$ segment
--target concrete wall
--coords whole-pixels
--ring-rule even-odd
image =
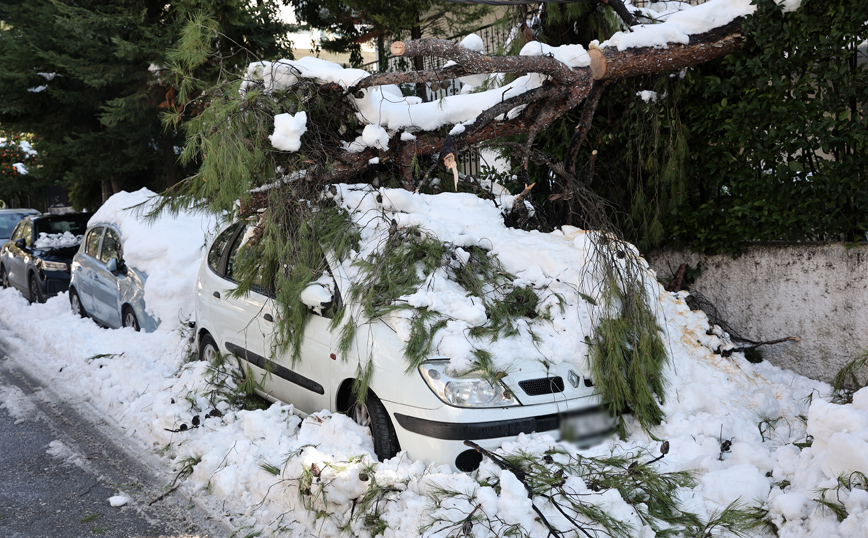
[[[668,283],[681,262],[696,268],[701,263],[701,275],[689,288],[700,292],[715,305],[723,318],[744,337],[759,341],[771,340],[787,336],[801,336],[801,341],[762,347],[766,360],[815,379],[830,381],[842,366],[868,350],[868,246],[846,249],[842,243],[823,244],[767,244],[754,246],[736,260],[729,256],[705,256],[688,252],[656,252],[646,257],[661,281]]]

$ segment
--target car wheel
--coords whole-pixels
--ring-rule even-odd
[[[29,301],[32,303],[40,303],[44,302],[39,284],[39,282],[35,273],[31,273],[29,280]]]
[[[71,289],[69,295],[70,302],[71,308],[74,314],[79,317],[83,318],[87,318],[88,316],[81,302],[80,298],[75,289]]]
[[[374,442],[375,453],[380,461],[394,457],[400,449],[393,425],[385,408],[380,400],[372,391],[368,391],[365,402],[360,402],[354,393],[347,414],[359,425],[369,428]]]
[[[125,305],[122,310],[122,327],[132,327],[136,331],[140,331],[140,326],[136,316],[133,310],[129,305]]]
[[[209,363],[213,362],[214,358],[220,353],[218,346],[211,335],[206,332],[200,336],[199,347],[199,359]]]
[[[0,285],[4,289],[8,288],[10,284],[8,279],[8,275],[4,266],[0,266]]]

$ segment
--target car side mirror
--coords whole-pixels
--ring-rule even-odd
[[[106,264],[106,269],[113,274],[116,275],[118,274],[118,260],[115,258],[110,258]]]
[[[25,239],[21,238],[16,240],[14,244],[17,248],[22,249],[26,248],[26,243]]]
[[[329,309],[334,299],[333,294],[317,281],[310,284],[301,292],[300,297],[301,302],[309,308],[316,314],[321,315]]]

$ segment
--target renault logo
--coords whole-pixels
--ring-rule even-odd
[[[580,380],[580,376],[577,374],[572,370],[570,370],[568,375],[568,379],[569,383],[574,387],[572,388],[578,388]]]

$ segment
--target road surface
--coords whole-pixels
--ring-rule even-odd
[[[103,420],[85,404],[69,405],[52,387],[44,386],[38,377],[26,368],[27,362],[35,359],[2,338],[0,333],[0,536],[7,538],[60,538],[99,537],[110,538],[183,537],[222,538],[230,535],[231,530],[225,528],[180,489],[168,493],[173,477],[166,464],[134,440],[128,438],[115,426]],[[126,505],[113,507],[108,500],[120,494],[130,499]]]

